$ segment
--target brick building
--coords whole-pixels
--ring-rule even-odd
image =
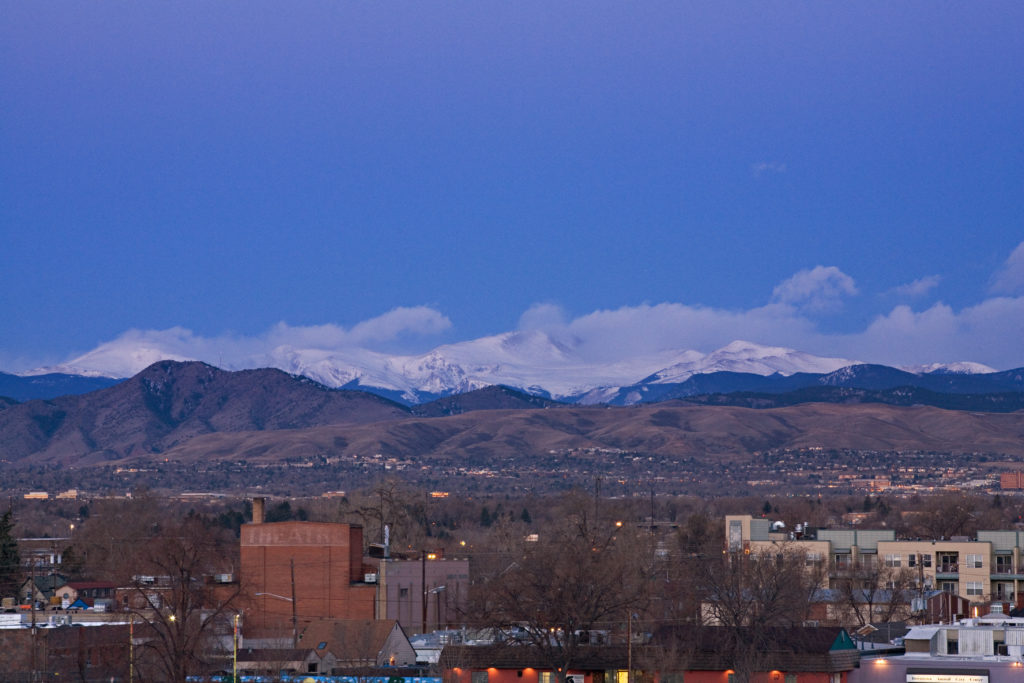
[[[1018,471],[1013,472],[1008,472],[1000,474],[1000,488],[1004,490],[1017,490],[1024,489],[1024,472]]]
[[[362,564],[363,542],[362,528],[356,525],[291,521],[272,523],[262,523],[262,505],[254,505],[254,522],[241,527],[241,579],[251,601],[250,617],[254,626],[265,627],[286,627],[294,619],[326,618],[333,619],[374,619],[376,586],[364,582],[365,572]]]

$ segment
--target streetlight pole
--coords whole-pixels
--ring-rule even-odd
[[[272,593],[264,592],[259,592],[252,594],[255,596],[266,596],[271,597],[292,603],[292,615],[293,637],[293,648],[297,648],[298,641],[297,630],[297,617],[294,594],[292,598]],[[293,592],[294,590],[294,583],[293,585]]]
[[[237,670],[238,640],[239,622],[240,614],[236,613],[233,620],[234,624],[233,633],[233,672],[232,683],[237,683],[238,679]]]

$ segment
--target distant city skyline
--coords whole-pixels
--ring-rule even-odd
[[[923,2],[826,5],[652,2],[639,7],[605,1],[581,6],[535,2],[426,5],[410,3],[57,3],[4,2],[0,41],[0,255],[0,371],[23,371],[67,361],[109,342],[135,340],[182,349],[217,365],[219,356],[276,346],[412,352],[517,329],[538,329],[582,340],[587,353],[604,361],[668,349],[714,350],[738,338],[828,356],[899,365],[973,360],[1000,369],[1024,366],[1024,93],[1018,65],[1024,60],[1024,6],[1014,1],[955,6]]]

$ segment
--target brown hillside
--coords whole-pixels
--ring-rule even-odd
[[[0,411],[0,439],[4,460],[85,464],[158,454],[206,433],[296,429],[318,424],[372,422],[407,416],[407,411],[398,405],[366,393],[331,390],[316,383],[272,369],[227,372],[199,362],[182,363],[166,361],[152,365],[137,376],[112,387],[87,394],[18,404]]]
[[[811,404],[768,410],[664,404],[625,408],[566,407],[543,410],[484,411],[439,418],[414,418],[370,424],[335,425],[283,432],[216,434],[201,436],[164,454],[175,459],[213,458],[278,461],[288,458],[385,456],[424,462],[482,461],[523,457],[572,448],[619,449],[655,455],[746,459],[755,451],[785,447],[818,447],[865,450],[916,450],[961,453],[979,452],[1024,455],[1024,413],[989,414],[948,411],[927,407],[906,408],[876,405]]]

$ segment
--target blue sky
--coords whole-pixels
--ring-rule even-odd
[[[1024,366],[1024,40],[1021,2],[696,3],[408,2],[3,2],[0,6],[0,370],[20,370],[64,360],[129,333],[192,339],[305,340],[409,351],[529,326],[568,328],[619,354],[649,347],[712,349],[736,338],[865,360],[899,363],[974,360],[1001,368]]]

